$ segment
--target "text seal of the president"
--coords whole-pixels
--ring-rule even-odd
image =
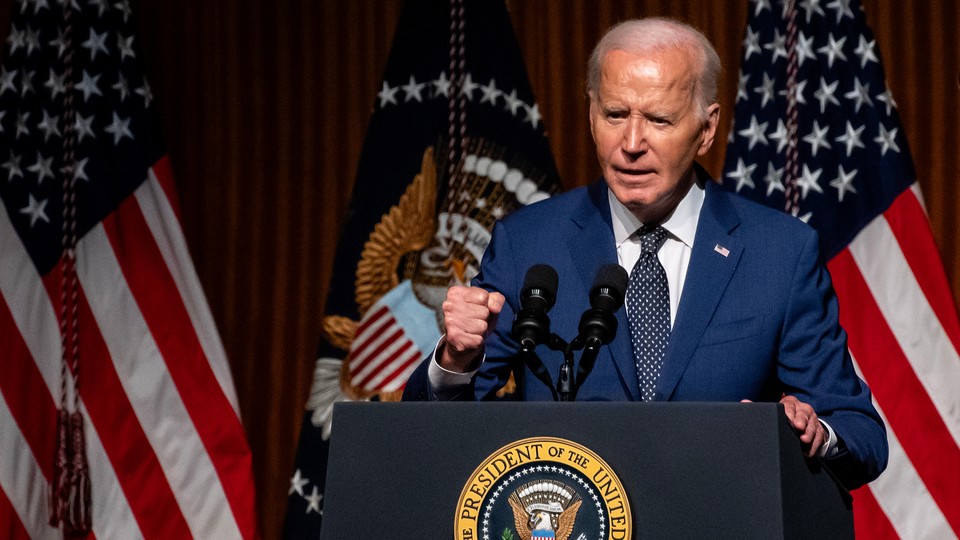
[[[463,488],[457,506],[455,521],[455,538],[459,540],[577,540],[581,539],[618,540],[632,538],[632,521],[629,504],[623,486],[609,465],[591,450],[573,441],[552,437],[533,437],[512,442],[496,451],[477,467]]]

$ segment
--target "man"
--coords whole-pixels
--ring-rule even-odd
[[[719,117],[716,89],[721,62],[709,41],[694,28],[664,18],[621,22],[602,38],[590,58],[588,80],[591,130],[604,176],[600,181],[519,210],[496,225],[473,287],[451,287],[443,306],[446,333],[433,356],[425,361],[407,384],[405,399],[487,399],[506,383],[512,370],[517,374],[517,399],[551,400],[551,392],[521,364],[511,330],[526,270],[538,262],[552,266],[560,274],[556,305],[550,313],[551,331],[569,340],[576,336],[580,315],[589,305],[588,291],[600,265],[617,262],[631,273],[625,310],[618,310],[619,332],[598,357],[594,370],[578,392],[579,400],[780,401],[808,456],[821,455],[849,488],[875,479],[885,467],[888,452],[884,427],[871,403],[869,389],[854,373],[830,280],[821,260],[816,233],[799,220],[737,197],[714,184],[694,161],[712,146]],[[536,351],[551,374],[557,374],[563,356],[542,346]]]

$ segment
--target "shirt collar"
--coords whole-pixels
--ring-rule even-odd
[[[705,188],[695,181],[684,197],[662,225],[670,235],[692,249],[701,210],[704,199]],[[617,248],[627,241],[636,230],[643,226],[642,222],[625,206],[615,197],[612,191],[608,188],[607,193],[611,214],[614,236]]]

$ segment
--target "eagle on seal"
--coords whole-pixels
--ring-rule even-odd
[[[519,487],[508,499],[513,511],[516,531],[521,540],[540,540],[544,539],[567,540],[573,531],[577,513],[582,503],[581,496],[560,482],[549,480],[538,480]]]

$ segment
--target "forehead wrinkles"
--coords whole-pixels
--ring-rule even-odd
[[[679,49],[669,49],[650,51],[642,56],[622,50],[610,50],[602,64],[599,91],[601,100],[635,97],[644,101],[661,99],[687,103],[693,101],[696,82],[696,77],[691,68],[692,60],[687,52]]]

